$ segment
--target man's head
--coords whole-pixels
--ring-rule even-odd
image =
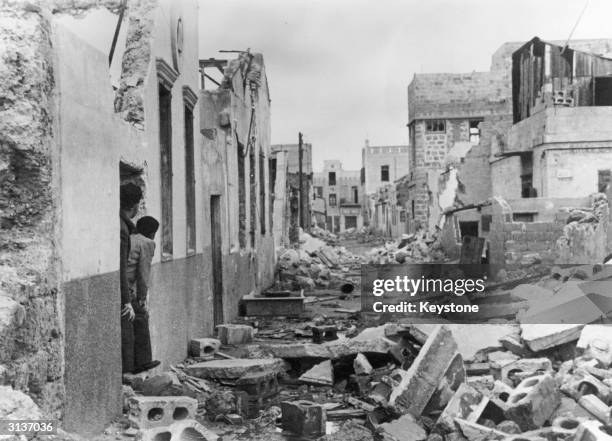
[[[159,227],[159,222],[154,218],[150,216],[144,216],[137,221],[136,226],[136,231],[140,234],[150,239],[154,239],[156,233]]]
[[[138,206],[142,198],[142,191],[139,186],[132,183],[128,183],[120,186],[120,208],[127,216],[131,218],[135,216],[138,210]]]

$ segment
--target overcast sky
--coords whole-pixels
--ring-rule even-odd
[[[489,70],[491,55],[503,43],[509,41],[525,41],[536,35],[547,40],[563,40],[567,38],[585,4],[584,0],[252,0],[200,0],[200,58],[228,56],[217,53],[219,49],[250,49],[264,54],[272,102],[272,143],[296,143],[298,131],[303,131],[306,142],[313,143],[314,170],[321,168],[324,159],[341,159],[347,169],[361,168],[361,149],[366,138],[374,145],[407,144],[407,87],[414,73],[484,71]],[[612,38],[612,0],[591,0],[572,38]]]

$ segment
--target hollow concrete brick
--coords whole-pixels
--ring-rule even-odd
[[[184,396],[134,396],[129,399],[129,408],[128,419],[134,426],[140,429],[146,429],[166,426],[179,421],[195,418],[198,404],[196,399]]]
[[[612,441],[612,429],[608,426],[606,426],[602,423],[598,421],[590,420],[581,423],[578,429],[574,438],[574,441]]]
[[[527,378],[521,382],[509,396],[507,402],[506,417],[516,422],[521,428],[524,431],[537,429],[543,426],[545,422],[549,420],[560,403],[561,399],[558,387],[554,378],[549,374]]]
[[[192,356],[197,357],[213,356],[220,349],[221,343],[218,339],[208,338],[203,338],[199,339],[195,339],[191,340],[190,345],[190,352]]]
[[[195,420],[190,419],[174,423],[168,426],[165,426],[142,430],[137,433],[134,441],[219,441],[219,436],[204,427]]]

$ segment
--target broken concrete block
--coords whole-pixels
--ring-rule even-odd
[[[324,341],[332,341],[338,339],[337,332],[338,330],[336,326],[332,325],[322,325],[320,326],[314,326],[311,328],[313,336],[313,343],[321,343]]]
[[[429,438],[425,430],[416,420],[415,417],[410,414],[402,415],[399,419],[386,423],[380,424],[378,428],[394,439],[399,440],[424,441]]]
[[[182,395],[182,385],[174,372],[167,372],[162,374],[146,378],[142,384],[142,394],[146,396],[178,395]],[[175,391],[177,393],[168,393],[171,391]]]
[[[326,422],[326,413],[322,406],[306,400],[290,401],[285,401],[281,402],[282,420],[282,428],[301,436],[321,436],[325,434]]]
[[[218,339],[208,338],[192,339],[189,346],[190,350],[190,355],[194,357],[200,357],[213,356],[220,349],[221,343]]]
[[[500,351],[496,351],[487,354],[488,359],[494,369],[508,364],[519,359],[519,357],[514,354],[510,352]]]
[[[436,427],[440,430],[445,433],[451,432],[455,430],[454,419],[458,417],[468,421],[477,422],[480,416],[480,411],[475,415],[474,410],[478,408],[484,397],[481,392],[466,384],[461,384],[440,415],[436,423]]]
[[[513,387],[516,381],[515,378],[519,373],[523,373],[527,375],[531,375],[539,373],[552,372],[552,364],[549,358],[541,357],[543,358],[536,358],[520,359],[507,364],[501,367],[500,376],[500,380]]]
[[[453,363],[458,355],[456,343],[449,329],[444,326],[437,326],[429,336],[409,370],[401,374],[401,383],[392,391],[388,404],[394,411],[400,414],[410,413],[415,416],[420,416],[423,410],[438,387],[442,378],[448,374],[448,370],[452,366],[462,370],[465,377],[462,360],[459,364]]]
[[[272,372],[279,373],[284,370],[284,364],[283,360],[277,359],[225,359],[223,360],[214,360],[192,364],[185,366],[184,371],[189,375],[200,378],[207,379],[237,379],[251,373],[268,372]]]
[[[254,333],[253,327],[247,325],[231,324],[224,324],[216,326],[217,332],[217,336],[223,345],[236,345],[248,343],[252,341]]]
[[[373,369],[372,365],[369,362],[367,358],[364,354],[358,353],[353,362],[353,366],[355,374],[360,375],[368,375],[372,373]]]
[[[135,440],[138,441],[185,441],[189,440],[208,441],[218,441],[220,437],[194,420],[190,419],[174,423],[168,426],[157,427],[139,431],[136,435]]]
[[[333,386],[333,367],[330,359],[323,362],[316,365],[312,368],[300,376],[299,380],[305,383],[312,384],[328,386]]]
[[[549,374],[542,375],[528,378],[522,381],[509,396],[507,402],[506,417],[516,422],[524,431],[536,429],[542,427],[544,423],[550,420],[554,412],[561,402],[560,395],[555,379]]]
[[[581,422],[585,421],[588,419],[570,416],[566,417],[559,417],[554,419],[551,426],[554,432],[562,436],[562,438],[566,438],[574,436]]]
[[[513,334],[502,337],[499,341],[505,349],[522,358],[526,358],[533,354],[526,345],[522,342],[518,336]]]
[[[612,348],[607,340],[596,338],[589,342],[585,355],[592,358],[597,359],[605,368],[609,367],[612,363]]]
[[[579,369],[570,376],[565,376],[564,381],[561,387],[561,391],[575,400],[579,400],[581,396],[591,394],[596,396],[604,402],[609,402],[612,397],[612,389],[585,370]]]
[[[593,416],[603,423],[607,425],[612,425],[612,419],[611,410],[609,406],[608,406],[595,395],[590,394],[580,397],[579,401],[579,405],[586,410]]]
[[[585,421],[580,424],[574,437],[574,441],[612,441],[612,429],[598,421]]]
[[[129,408],[128,419],[134,426],[140,429],[144,429],[167,426],[178,421],[195,418],[198,404],[196,399],[183,396],[167,397],[156,397],[134,396],[129,399]]]
[[[521,337],[532,351],[537,352],[558,346],[571,341],[577,340],[584,325],[576,324],[522,324],[521,327],[522,332]]]

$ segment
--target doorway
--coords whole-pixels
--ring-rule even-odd
[[[222,251],[221,246],[222,242],[221,235],[220,202],[220,195],[212,195],[210,200],[211,228],[212,269],[213,293],[213,321],[215,326],[223,323],[223,289],[222,266]]]

